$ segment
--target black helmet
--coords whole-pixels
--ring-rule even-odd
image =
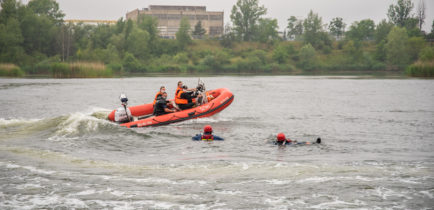
[[[121,94],[120,96],[120,100],[122,103],[126,103],[128,100],[127,96],[125,94]]]

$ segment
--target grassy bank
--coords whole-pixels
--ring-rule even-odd
[[[420,77],[434,77],[434,61],[419,61],[409,66],[406,70],[407,75],[411,76]]]
[[[52,77],[57,78],[101,78],[112,77],[113,73],[111,69],[107,67],[102,63],[82,62],[76,62],[72,63],[52,63],[50,67]]]
[[[25,74],[23,70],[19,67],[14,64],[0,64],[0,77],[23,77]]]

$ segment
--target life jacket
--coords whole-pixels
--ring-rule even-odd
[[[158,97],[162,95],[162,94],[160,91],[155,95],[153,103],[155,105],[157,101]]]
[[[214,140],[214,136],[211,134],[203,134],[201,137],[202,140],[205,141],[213,141]]]
[[[214,96],[208,92],[206,92],[207,103],[208,102],[209,102],[213,100],[214,98]]]
[[[176,91],[174,97],[175,95],[175,99],[177,97],[178,93],[178,92],[184,90],[180,87],[177,87]]]
[[[175,98],[175,103],[178,104],[188,104],[188,100],[186,99],[181,98],[181,94],[185,92],[181,89],[179,90],[177,90],[177,94]]]

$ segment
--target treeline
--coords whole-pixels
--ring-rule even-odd
[[[312,11],[303,20],[290,15],[284,34],[279,34],[277,20],[263,17],[267,12],[266,7],[258,5],[258,0],[238,0],[231,12],[232,25],[226,24],[224,36],[217,38],[207,38],[199,21],[191,33],[188,19],[183,19],[175,40],[159,38],[158,20],[149,16],[140,16],[137,21],[119,19],[115,25],[102,24],[98,25],[70,24],[63,21],[64,14],[60,11],[58,3],[53,0],[31,0],[26,6],[15,0],[2,0],[0,15],[0,71],[0,76],[17,76],[37,74],[50,75],[54,77],[107,77],[118,75],[140,73],[289,73],[315,73],[323,71],[379,71],[390,70],[402,72],[406,69],[407,73],[414,76],[433,76],[434,48],[431,43],[434,38],[434,28],[429,34],[421,30],[425,17],[425,7],[422,1],[414,13],[414,6],[410,0],[398,0],[396,4],[392,4],[387,12],[389,20],[384,20],[377,24],[371,19],[356,21],[347,28],[342,18],[336,17],[325,27],[321,17]]]

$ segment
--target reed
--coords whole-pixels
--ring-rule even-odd
[[[111,77],[114,75],[111,69],[107,67],[102,63],[94,62],[75,62],[73,63],[53,63],[51,66],[51,72],[53,77],[58,78],[92,78]]]
[[[3,77],[23,77],[25,74],[23,70],[19,67],[14,64],[0,64],[0,76]]]
[[[406,71],[407,75],[411,76],[420,77],[434,77],[434,61],[418,61],[408,67],[407,67]]]

